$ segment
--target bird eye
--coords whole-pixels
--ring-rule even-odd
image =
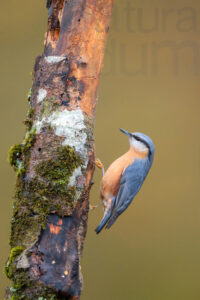
[[[140,141],[140,140],[137,136],[133,135],[133,136],[135,140]]]

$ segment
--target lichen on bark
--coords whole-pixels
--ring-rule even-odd
[[[30,133],[28,132],[23,143],[13,146],[9,152],[9,159],[10,163],[14,168],[17,173],[17,179],[14,203],[13,206],[13,216],[12,220],[10,244],[12,248],[10,257],[6,266],[6,274],[8,278],[13,280],[13,285],[10,291],[12,295],[12,299],[29,299],[27,294],[23,291],[25,286],[30,293],[35,287],[36,282],[30,278],[29,270],[30,264],[28,263],[27,269],[17,269],[17,258],[21,251],[28,262],[31,254],[31,248],[36,244],[41,233],[45,229],[48,216],[52,214],[64,217],[71,214],[75,207],[81,195],[84,188],[84,183],[76,186],[76,175],[74,185],[70,185],[71,179],[76,169],[80,168],[83,174],[87,171],[81,158],[74,148],[69,146],[59,146],[48,149],[48,145],[41,148],[37,148],[37,151],[42,154],[48,152],[48,158],[40,159],[32,171],[32,176],[30,176],[30,160],[32,148],[37,140],[37,135],[32,128]],[[56,298],[55,294],[51,288],[41,288],[37,285],[37,295],[35,292],[35,297],[44,295],[48,299],[63,299],[61,298]],[[54,134],[52,129],[47,128],[47,131],[50,131],[50,135]],[[59,138],[59,144],[62,142]],[[42,285],[41,281],[39,284]]]
[[[52,114],[55,113],[59,115],[63,111],[58,102],[55,102],[55,97],[45,99],[39,104],[39,108],[31,109],[28,114],[28,123],[27,132],[24,141],[20,144],[14,145],[9,152],[9,162],[16,172],[17,177],[13,207],[13,217],[11,223],[11,234],[10,243],[12,250],[5,269],[6,276],[13,281],[13,285],[9,291],[10,295],[8,299],[31,299],[28,295],[34,292],[34,297],[49,297],[43,299],[62,299],[63,296],[56,296],[55,288],[49,287],[41,288],[45,286],[41,281],[31,276],[30,268],[32,259],[33,248],[37,245],[39,238],[46,229],[50,215],[64,217],[72,215],[78,201],[85,192],[85,177],[88,165],[89,159],[88,153],[93,150],[93,120],[89,116],[81,121],[82,125],[80,127],[80,120],[77,120],[78,127],[75,126],[74,136],[67,139],[68,129],[64,128],[64,136],[56,134],[56,128],[52,122]],[[87,130],[86,138],[81,146],[75,140],[75,135],[79,134],[78,130]],[[22,267],[18,268],[22,256],[27,265],[21,264]],[[59,120],[56,124],[62,129],[63,124]],[[64,139],[68,143],[74,146],[63,145]],[[38,132],[37,130],[38,122],[42,122]],[[84,150],[84,145],[87,141],[87,151]],[[45,137],[50,141],[45,143]],[[80,152],[76,152],[77,148]]]

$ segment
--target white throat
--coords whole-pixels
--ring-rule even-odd
[[[140,152],[144,152],[148,151],[148,147],[143,143],[133,138],[131,138],[129,139],[131,147],[133,147],[136,151]]]

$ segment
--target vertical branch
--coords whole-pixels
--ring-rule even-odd
[[[7,299],[79,299],[82,287],[82,278],[80,264],[80,259],[87,228],[89,193],[91,187],[94,168],[94,144],[93,131],[98,87],[107,33],[109,28],[113,0],[47,0],[48,14],[48,29],[46,35],[44,53],[36,60],[33,86],[28,96],[30,107],[25,123],[27,127],[27,133],[23,142],[12,147],[10,151],[10,162],[17,173],[17,180],[10,242],[12,249],[5,269],[8,277],[13,280],[13,285],[7,292]]]

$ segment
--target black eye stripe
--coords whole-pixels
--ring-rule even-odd
[[[138,141],[141,141],[140,138],[134,135],[132,135],[134,138],[135,139]],[[143,142],[143,141],[142,140],[142,142]]]
[[[150,147],[146,141],[138,137],[139,136],[132,135],[136,140],[142,142],[149,150],[150,152]]]

